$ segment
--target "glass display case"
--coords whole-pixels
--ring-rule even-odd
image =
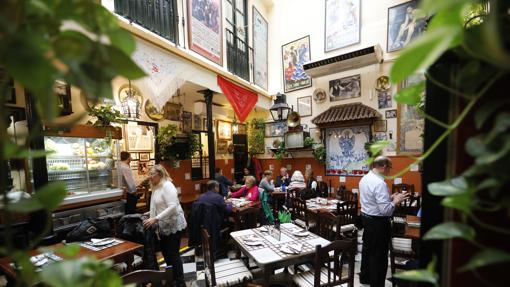
[[[60,181],[66,184],[68,195],[63,204],[85,200],[90,200],[109,196],[115,193],[122,192],[120,179],[117,175],[115,162],[119,158],[118,154],[119,150],[119,141],[115,139],[105,138],[88,138],[57,136],[45,136],[44,141],[45,149],[54,153],[47,156],[46,160],[48,175],[48,181],[53,182]]]

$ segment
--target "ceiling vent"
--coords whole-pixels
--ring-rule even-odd
[[[325,59],[307,63],[303,65],[305,71],[310,77],[315,78],[324,76],[336,73],[382,62],[383,60],[383,53],[379,45],[373,46],[336,56]]]

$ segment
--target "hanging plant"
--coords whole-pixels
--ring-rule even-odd
[[[97,107],[93,107],[89,112],[89,116],[98,119],[94,122],[88,121],[87,124],[92,125],[98,127],[107,127],[111,126],[111,123],[119,123],[126,119],[125,118],[124,115],[110,105],[108,104]]]
[[[279,147],[278,148],[274,153],[274,155],[277,160],[281,160],[286,154],[285,143],[283,142],[281,142]]]
[[[186,134],[187,146],[188,148],[184,150],[175,148],[176,138],[182,138],[178,136],[178,129],[177,125],[171,124],[160,128],[158,132],[157,139],[158,144],[159,148],[158,158],[162,161],[169,161],[175,166],[178,160],[182,160],[191,159],[196,151],[200,150],[200,145],[199,141],[195,135],[191,132]]]
[[[309,148],[314,147],[312,146],[316,143],[315,142],[311,137],[306,137],[304,140],[304,146],[305,148]]]
[[[264,120],[260,118],[254,118],[248,125],[248,150],[251,155],[256,154],[263,154],[265,151],[265,137],[264,133],[265,125]]]
[[[325,165],[326,163],[326,150],[323,144],[315,144],[312,152],[314,157],[321,165]]]

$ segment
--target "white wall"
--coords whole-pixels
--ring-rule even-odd
[[[387,16],[388,8],[407,1],[403,0],[361,0],[361,42],[345,48],[325,53],[324,48],[325,0],[276,0],[273,6],[272,13],[273,17],[270,26],[270,53],[272,57],[270,63],[270,75],[273,82],[279,81],[279,87],[271,86],[270,92],[274,93],[278,91],[283,92],[283,83],[281,53],[281,46],[285,44],[308,35],[310,36],[310,53],[312,62],[378,44],[386,52],[386,42]],[[384,52],[384,64],[377,64],[313,79],[312,87],[286,93],[288,105],[294,105],[294,110],[297,110],[297,98],[312,95],[315,89],[322,88],[329,93],[329,81],[361,73],[361,98],[357,98],[330,102],[328,98],[324,103],[318,104],[313,101],[312,106],[313,115],[302,119],[302,124],[306,124],[310,127],[316,127],[310,122],[314,117],[326,110],[331,106],[356,102],[360,102],[373,108],[378,109],[377,97],[375,89],[375,80],[382,75],[389,75],[391,64],[398,53],[388,53]],[[397,135],[396,127],[397,123],[396,119],[387,119],[387,135],[391,130],[393,141],[396,141]],[[385,110],[397,109],[397,105],[394,100],[391,108],[379,110],[383,119]],[[394,94],[397,87],[392,87]]]

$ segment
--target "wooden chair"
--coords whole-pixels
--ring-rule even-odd
[[[155,286],[152,284],[163,283],[163,285],[157,285],[160,286],[171,286],[172,276],[172,271],[171,267],[166,267],[165,270],[139,270],[131,272],[122,276],[122,281],[123,285],[134,284],[142,284],[142,286],[147,286],[147,283],[151,283],[151,286]]]
[[[313,223],[310,222],[309,218],[309,214],[307,210],[306,201],[301,199],[298,197],[292,197],[291,199],[292,207],[291,214],[295,224],[296,224],[304,228],[311,228],[315,227]]]
[[[402,183],[400,184],[393,184],[392,187],[392,194],[397,192],[401,192],[406,191],[412,193],[410,194],[414,194],[415,190],[414,184],[408,184]]]
[[[150,205],[151,191],[149,191],[149,189],[142,187],[138,187],[136,193],[135,194],[140,197],[139,198],[136,205],[136,213],[142,213],[142,214],[150,210]]]
[[[202,228],[201,230],[203,254],[205,266],[205,272],[206,286],[240,286],[248,284],[254,277],[244,264],[242,260],[228,260],[221,262],[215,262],[214,252],[211,238],[206,229]]]
[[[320,211],[317,217],[318,219],[317,234],[322,237],[332,241],[340,239],[340,229],[338,228],[340,225],[339,217],[334,214],[330,212],[324,211]]]
[[[392,228],[391,238],[390,243],[390,266],[392,275],[395,274],[396,270],[409,270],[414,268],[405,264],[407,261],[418,259],[417,246],[418,242],[410,238],[406,238],[396,232],[395,228]],[[395,278],[392,281],[392,286],[395,286],[396,281]]]
[[[314,287],[339,286],[346,283],[350,287],[354,287],[354,267],[355,263],[354,258],[356,251],[356,245],[354,241],[348,240],[338,240],[331,243],[327,247],[316,246],[316,250],[313,270],[308,271],[297,274],[292,277],[293,282],[300,287]],[[331,256],[330,252],[333,252],[333,256]]]
[[[317,195],[321,197],[329,197],[329,191],[327,183],[323,181],[319,181],[317,185]]]
[[[250,207],[243,209],[236,213],[235,216],[235,230],[240,230],[256,228],[259,221],[259,218],[261,214],[261,208],[255,207]]]

